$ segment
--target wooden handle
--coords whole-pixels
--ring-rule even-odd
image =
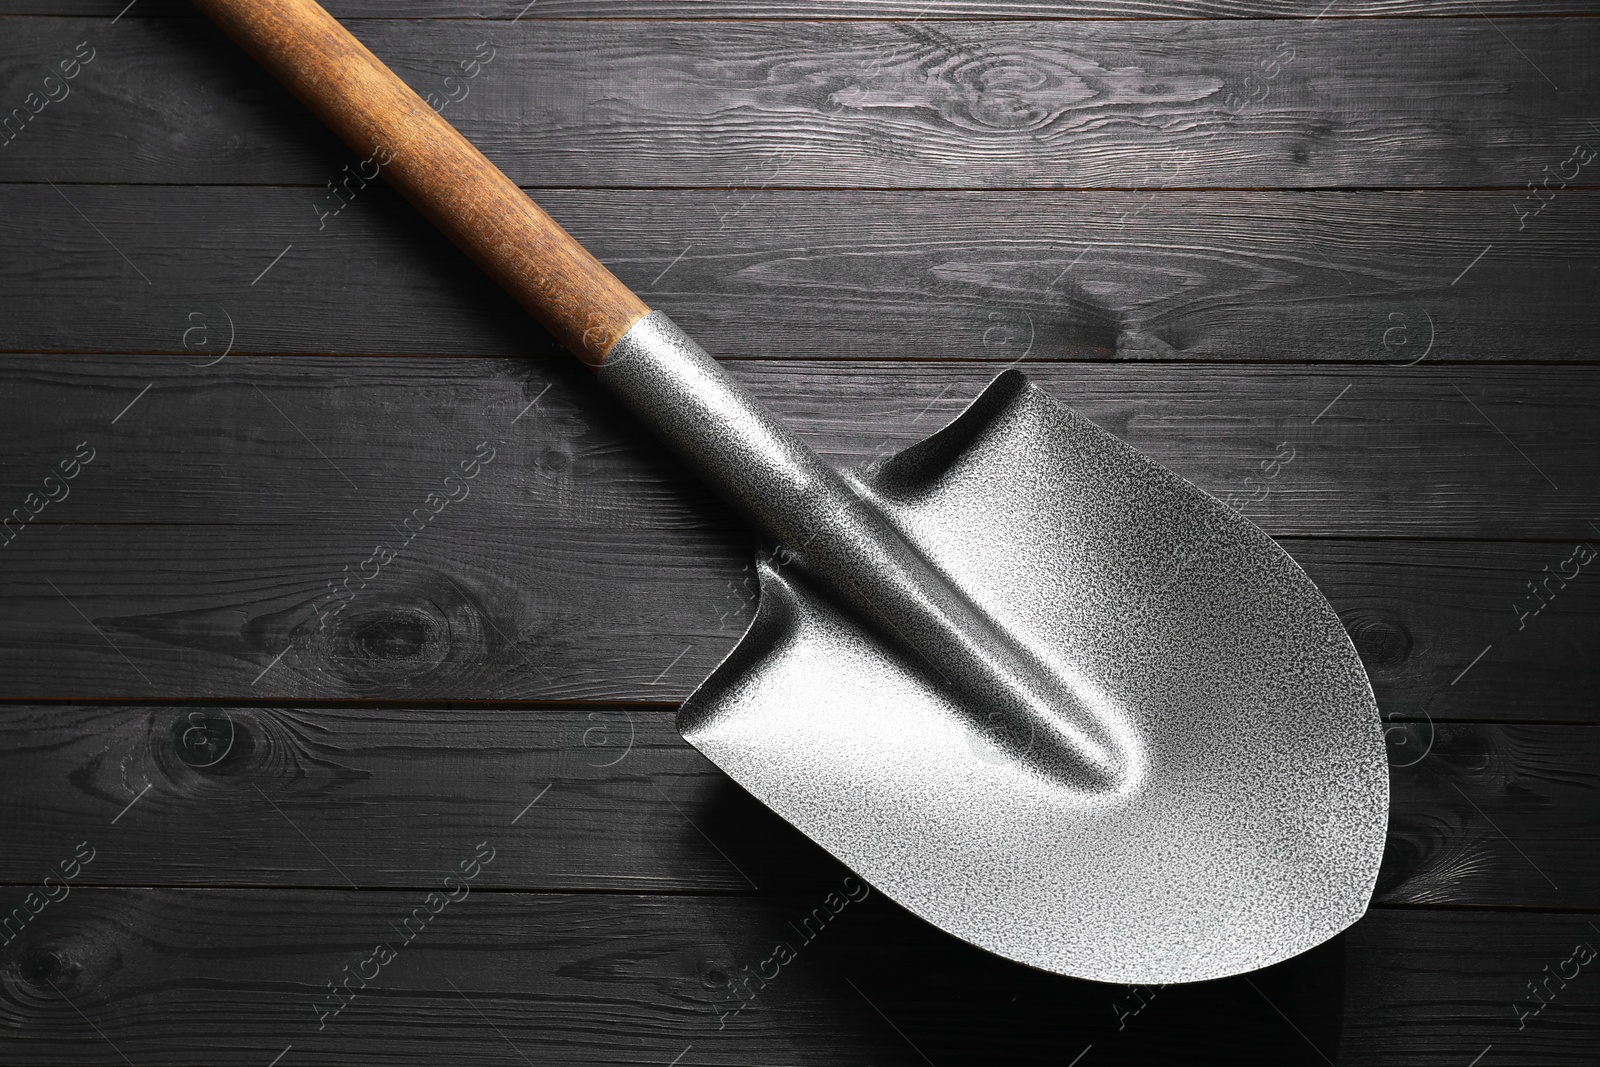
[[[601,364],[617,340],[650,309],[433,109],[314,0],[194,0],[197,5],[295,95],[535,316],[559,341],[593,367]]]

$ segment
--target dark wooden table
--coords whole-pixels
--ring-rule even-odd
[[[1304,564],[1349,625],[1389,722],[1394,792],[1389,849],[1371,915],[1328,946],[1265,973],[1196,986],[1133,990],[1044,976],[970,950],[871,893],[808,939],[798,929],[848,872],[733,786],[672,731],[673,708],[733,645],[752,612],[748,535],[468,264],[210,26],[175,1],[0,0],[0,237],[3,458],[0,541],[0,1064],[513,1064],[1590,1064],[1600,1061],[1600,670],[1596,289],[1600,279],[1600,41],[1595,0],[1092,0],[1074,5],[968,0],[535,0],[337,0],[332,10],[652,304],[668,311],[838,463],[872,460],[925,435],[1012,361],[1088,417],[1245,511]],[[781,941],[799,948],[774,978],[753,979]]]

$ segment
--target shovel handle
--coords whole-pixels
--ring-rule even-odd
[[[516,299],[562,344],[591,366],[602,365],[614,345],[650,309],[439,114],[314,0],[194,0],[195,4],[359,154]]]

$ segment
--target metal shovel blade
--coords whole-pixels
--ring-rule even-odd
[[[1384,846],[1389,784],[1380,722],[1365,672],[1337,617],[1305,573],[1262,531],[1197,488],[1056,403],[1015,371],[1004,372],[953,423],[874,470],[850,473],[860,492],[967,597],[1030,650],[1097,720],[1119,774],[1088,785],[1030,756],[1043,742],[1028,723],[987,722],[922,667],[820,591],[796,568],[760,561],[760,605],[747,635],[680,711],[680,732],[744,788],[903,906],[947,931],[1006,958],[1062,974],[1117,983],[1162,983],[1216,978],[1268,965],[1318,945],[1366,912]]]

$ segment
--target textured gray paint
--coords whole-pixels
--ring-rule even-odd
[[[1055,403],[1013,370],[1000,375],[954,423],[869,473],[836,473],[776,422],[659,312],[625,336],[599,376],[782,550],[760,562],[762,601],[747,637],[682,708],[679,730],[744,787],[906,907],[970,942],[1032,966],[1112,982],[1203,980],[1263,966],[1319,944],[1364,914],[1382,854],[1389,791],[1381,728],[1365,673],[1340,623],[1305,573],[1261,531],[1185,481]]]

